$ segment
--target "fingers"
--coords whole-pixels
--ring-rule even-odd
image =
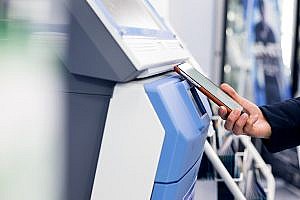
[[[245,109],[250,112],[256,109],[257,106],[251,102],[244,98],[240,96],[239,95],[231,86],[225,83],[224,83],[222,84],[221,84],[220,88],[232,98],[238,103]]]
[[[221,106],[218,111],[219,116],[223,119],[226,120],[227,116],[227,109],[223,106]]]
[[[233,132],[234,134],[239,135],[243,134],[244,133],[249,134],[253,130],[253,126],[256,122],[258,119],[258,115],[250,116],[246,113],[244,113],[241,115],[240,116],[241,112],[238,110],[233,110],[229,115],[225,123],[224,127],[228,130]],[[223,112],[219,110],[219,114],[221,112]]]
[[[233,128],[233,133],[237,135],[240,135],[244,133],[244,128],[249,118],[248,114],[244,113],[238,118],[238,119],[235,124]]]
[[[249,119],[248,119],[244,128],[244,132],[248,134],[251,134],[252,133],[254,128],[254,124],[257,122],[259,117],[257,116],[259,115],[251,115]]]
[[[240,117],[241,111],[237,110],[233,110],[229,115],[227,118],[227,119],[224,126],[227,130],[232,131],[234,126],[236,122],[239,118]]]
[[[239,103],[240,97],[234,89],[229,85],[225,83],[224,83],[222,84],[221,84],[220,88],[231,97]]]
[[[220,107],[218,112],[222,119],[225,119],[226,121],[224,127],[228,130],[238,135],[245,133],[245,134],[249,135],[253,134],[253,132],[255,128],[255,124],[258,120],[260,112],[261,112],[257,106],[251,102],[244,98],[238,95],[238,94],[232,87],[227,84],[223,84],[219,87],[244,108],[244,112],[247,112],[241,115],[241,111],[235,110],[230,113],[228,113],[225,107]],[[226,120],[226,117],[229,114],[229,115]]]

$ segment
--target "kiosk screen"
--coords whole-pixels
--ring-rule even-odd
[[[159,25],[153,18],[143,4],[143,2],[139,2],[138,0],[102,0],[103,3],[114,19],[119,26],[146,29],[152,29],[159,30],[161,29]]]

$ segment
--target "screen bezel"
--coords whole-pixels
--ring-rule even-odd
[[[138,37],[155,38],[168,40],[172,40],[176,37],[175,36],[169,29],[157,12],[148,0],[144,0],[139,3],[141,3],[145,6],[150,13],[153,18],[153,19],[161,29],[161,30],[134,27],[122,26],[118,25],[111,14],[107,9],[102,0],[89,0],[91,1],[98,6],[98,7],[104,14],[107,18],[110,23],[118,32],[122,37]]]

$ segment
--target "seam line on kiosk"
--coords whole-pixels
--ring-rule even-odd
[[[74,94],[83,95],[98,96],[110,97],[113,95],[102,94],[98,94],[94,93],[96,94],[86,93],[72,92],[63,92],[66,94]]]
[[[189,173],[192,168],[193,170],[193,168],[197,163],[199,160],[201,156],[199,156],[195,163],[186,171],[188,172],[185,172],[185,173],[181,178],[176,181],[166,182],[159,182],[155,181],[156,184],[174,184],[179,182]]]

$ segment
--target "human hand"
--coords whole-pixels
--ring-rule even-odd
[[[249,136],[261,138],[269,138],[271,134],[271,129],[270,125],[265,118],[258,106],[246,99],[238,95],[232,87],[227,84],[221,84],[220,88],[242,106],[246,112],[241,115],[241,111],[237,110],[233,110],[228,116],[227,109],[223,106],[221,106],[218,111],[218,112],[222,119],[226,120],[225,124],[225,128],[230,131],[237,135],[245,134]]]

